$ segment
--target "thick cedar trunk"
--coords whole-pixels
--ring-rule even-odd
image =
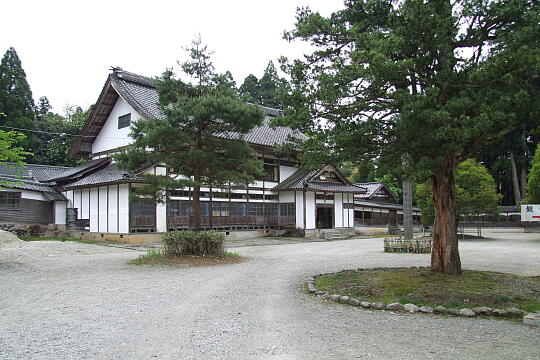
[[[520,205],[521,201],[521,195],[519,183],[518,178],[517,170],[514,153],[511,149],[510,151],[510,159],[511,165],[512,179],[512,183],[514,195],[515,204],[516,206]]]
[[[452,156],[448,156],[434,174],[432,178],[433,197],[433,201],[435,212],[435,218],[433,232],[433,242],[431,258],[431,267],[432,271],[456,275],[461,273],[461,265],[458,247],[457,232],[456,203],[455,186],[455,173],[457,165],[457,160]]]

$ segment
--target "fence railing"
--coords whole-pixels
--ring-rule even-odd
[[[427,237],[416,238],[411,240],[406,240],[401,237],[390,237],[384,239],[384,252],[395,253],[430,253],[432,245],[432,239]]]

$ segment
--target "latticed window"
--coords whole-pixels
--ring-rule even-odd
[[[295,204],[293,203],[283,203],[278,205],[280,205],[280,216],[295,216]]]
[[[16,210],[20,209],[21,199],[21,193],[19,192],[0,192],[0,209],[5,209]]]
[[[118,117],[118,129],[129,127],[131,122],[131,113],[129,113]]]

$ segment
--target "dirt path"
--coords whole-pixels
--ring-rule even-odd
[[[161,358],[166,359],[316,359],[327,358],[344,359],[359,358],[382,359],[536,359],[540,353],[540,330],[509,322],[495,320],[451,318],[423,315],[414,316],[377,311],[369,311],[321,301],[302,292],[302,280],[316,273],[361,267],[429,265],[429,255],[403,254],[385,254],[381,252],[382,238],[246,247],[234,249],[250,259],[243,263],[223,266],[188,268],[148,267],[127,265],[126,261],[140,255],[139,251],[73,243],[36,242],[23,249],[0,251],[0,359],[97,359]],[[520,274],[540,275],[540,234],[512,234],[503,239],[461,242],[460,247],[464,268],[504,271]]]

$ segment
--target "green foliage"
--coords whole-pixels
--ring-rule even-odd
[[[14,48],[9,48],[5,53],[0,63],[0,113],[6,114],[0,118],[0,125],[25,129],[34,129],[35,125],[35,106],[30,87],[26,79],[26,75],[19,58]],[[35,152],[38,147],[38,143],[34,134],[30,133],[22,141],[21,145],[27,152]]]
[[[7,131],[0,130],[0,163],[8,162],[20,164],[23,164],[25,157],[32,154],[26,151],[21,147],[17,145],[27,137],[23,134],[15,131]]]
[[[46,164],[60,166],[76,166],[80,161],[80,159],[70,158],[68,154],[76,138],[65,134],[79,134],[87,118],[92,111],[92,107],[85,110],[77,106],[70,106],[65,108],[65,114],[61,115],[48,111],[44,113],[40,111],[40,116],[36,126],[37,130],[44,131],[37,134],[40,145],[31,162],[39,164]],[[46,103],[40,97],[40,103],[43,107],[43,111],[47,108]]]
[[[163,235],[163,242],[164,246],[163,251],[165,255],[180,256],[190,255],[199,256],[222,256],[225,254],[224,243],[225,235],[223,232],[213,231],[175,231],[171,232],[168,232]]]
[[[532,164],[530,172],[528,178],[528,195],[527,202],[530,204],[540,204],[540,143],[536,149],[535,154],[532,160]]]
[[[166,189],[176,189],[190,186],[194,188],[193,203],[194,226],[197,230],[200,226],[200,186],[204,184],[216,186],[235,184],[243,185],[254,180],[254,176],[263,173],[262,161],[257,160],[254,150],[238,136],[233,136],[229,139],[214,136],[218,134],[245,134],[263,121],[264,114],[258,106],[245,104],[237,95],[230,74],[214,74],[209,52],[199,39],[193,41],[191,48],[187,49],[189,60],[181,64],[184,73],[193,80],[189,83],[175,78],[172,71],[167,70],[157,82],[157,90],[159,94],[159,104],[165,117],[161,119],[142,119],[133,124],[132,131],[134,142],[125,152],[117,156],[119,165],[130,170],[137,170],[153,164],[161,163],[179,176],[174,178],[166,175],[144,175],[146,185],[138,194],[154,196],[159,201],[166,201]]]
[[[272,61],[269,62],[260,80],[252,74],[248,75],[239,89],[239,93],[243,100],[252,103],[279,109],[283,109],[283,104],[280,98],[280,91],[287,88],[287,82],[284,78],[280,78]]]
[[[298,10],[296,29],[285,34],[287,39],[306,40],[318,49],[301,61],[290,62],[282,58],[282,66],[292,77],[292,88],[286,100],[285,122],[314,136],[305,144],[303,158],[326,158],[330,148],[338,160],[355,159],[359,154],[401,167],[402,154],[408,154],[411,172],[420,179],[427,179],[448,158],[466,159],[475,153],[482,142],[498,137],[519,124],[521,110],[514,105],[523,97],[534,96],[534,83],[539,75],[538,40],[533,34],[538,31],[538,5],[525,0],[481,2],[470,0],[460,2],[408,0],[396,3],[381,1],[346,1],[346,7],[327,18],[307,9]],[[321,126],[317,119],[326,119],[326,126]],[[528,81],[521,81],[525,73]]]
[[[458,165],[456,175],[456,191],[457,205],[456,210],[458,215],[462,216],[477,215],[496,216],[499,212],[499,206],[500,194],[497,193],[495,182],[493,178],[485,167],[472,159],[468,159]],[[424,224],[429,225],[433,225],[434,216],[434,212],[432,196],[431,182],[429,181],[416,185],[415,196],[417,204],[421,209]]]

